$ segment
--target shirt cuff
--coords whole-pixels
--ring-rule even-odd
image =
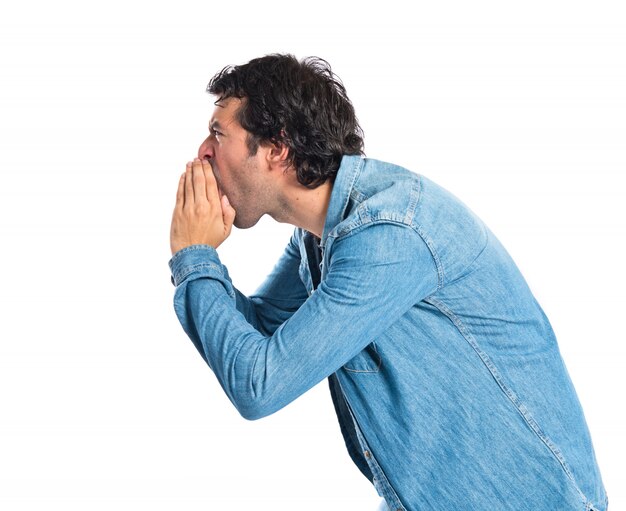
[[[172,274],[171,279],[172,284],[177,287],[184,281],[194,277],[205,276],[223,279],[224,275],[224,270],[215,249],[209,245],[199,244],[186,247],[176,252],[172,257],[168,263]]]

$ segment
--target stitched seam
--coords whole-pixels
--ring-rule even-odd
[[[181,257],[185,253],[197,250],[214,251],[215,249],[209,245],[203,244],[199,244],[195,245],[191,245],[184,248],[176,252],[172,257],[172,261],[173,261]]]
[[[561,465],[566,474],[573,484],[584,502],[588,501],[576,482],[561,452],[551,440],[546,436],[530,413],[504,381],[502,377],[486,352],[483,351],[462,321],[444,303],[437,299],[430,297],[424,301],[434,306],[450,319],[473,349],[474,349],[490,372],[493,378],[521,415],[531,429],[540,439],[546,446]]]
[[[362,370],[348,368],[344,364],[343,368],[347,371],[355,373],[378,373],[382,363],[382,359],[378,353],[375,342],[372,342],[372,348],[375,353],[377,357],[377,363],[375,369],[368,369]],[[359,357],[360,353],[355,356],[355,357]],[[348,360],[347,364],[350,362]]]
[[[213,263],[199,263],[193,265],[187,266],[176,275],[176,281],[180,283],[190,274],[197,270],[202,269],[200,268],[214,269],[221,273],[219,266]]]
[[[444,274],[443,265],[435,249],[434,245],[431,240],[426,234],[423,230],[420,225],[416,225],[412,227],[415,231],[421,238],[427,246],[433,258],[437,270],[438,280],[438,285],[437,290],[441,289],[444,285]]]
[[[345,213],[351,194],[352,190],[355,188],[355,184],[359,175],[361,171],[361,167],[364,161],[364,157],[362,156],[356,160],[352,172],[353,172],[352,179],[348,188],[349,192],[347,195],[340,214],[340,218],[344,218]]]
[[[393,502],[397,509],[405,511],[406,509],[400,500],[395,490],[388,479],[385,473],[372,452],[366,439],[355,416],[348,398],[342,386],[339,378],[337,378],[337,382],[342,393],[351,419],[354,425],[358,441],[362,449],[366,448],[371,454],[371,458],[365,460],[372,473],[372,476],[380,482],[381,490],[383,492],[385,500]]]
[[[408,224],[412,222],[418,202],[420,197],[421,191],[421,176],[418,176],[417,180],[413,184],[410,196],[410,200],[405,217],[404,222]]]
[[[422,239],[427,246],[434,261],[437,272],[437,280],[438,278],[437,291],[443,287],[444,279],[444,273],[441,261],[436,252],[432,243],[419,226],[412,226],[400,221],[389,219],[377,219],[375,220],[370,218],[344,233],[329,234],[329,238],[333,237],[337,241],[348,237],[358,232],[363,228],[371,224],[373,225],[384,224],[393,224],[405,227],[411,229]]]

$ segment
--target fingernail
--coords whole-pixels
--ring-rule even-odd
[[[230,204],[227,196],[225,194],[224,197],[224,201],[226,206],[230,206]]]

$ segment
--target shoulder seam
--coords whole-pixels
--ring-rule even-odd
[[[399,221],[390,219],[368,219],[349,231],[335,236],[335,241],[339,241],[359,232],[366,226],[382,224],[391,224],[406,228],[416,233],[425,244],[429,251],[434,262],[437,273],[437,291],[443,287],[444,283],[444,273],[441,261],[436,252],[432,243],[419,226],[417,226]]]

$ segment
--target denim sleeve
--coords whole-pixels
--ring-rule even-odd
[[[174,275],[170,278],[174,285],[183,280],[183,265],[177,262],[177,258],[184,257],[198,260],[198,264],[206,266],[197,266],[194,271],[207,270],[213,265],[214,269],[218,269],[221,276],[234,293],[235,305],[251,325],[265,335],[270,335],[299,308],[309,295],[299,275],[299,266],[301,261],[296,232],[295,231],[286,248],[272,271],[258,289],[249,297],[240,292],[232,283],[227,268],[220,263],[218,259],[213,257],[213,248],[207,245],[194,245],[177,252],[168,263]],[[183,255],[192,250],[201,250]],[[174,265],[180,269],[174,272]]]
[[[236,294],[215,251],[198,245],[181,250],[173,257],[171,267],[177,287],[174,298],[175,311],[184,329],[210,366],[228,397],[244,418],[257,419],[277,411],[337,370],[374,340],[411,307],[437,289],[437,273],[433,258],[426,244],[412,228],[400,224],[382,223],[369,225],[339,239],[333,243],[326,277],[308,299],[270,335],[265,335],[254,327],[236,307]]]
[[[256,329],[264,335],[272,335],[278,327],[288,319],[307,299],[308,293],[299,275],[299,267],[301,262],[300,251],[297,243],[297,236],[295,232],[285,250],[272,271],[258,289],[250,297],[246,297],[235,288],[236,300],[236,307]]]

